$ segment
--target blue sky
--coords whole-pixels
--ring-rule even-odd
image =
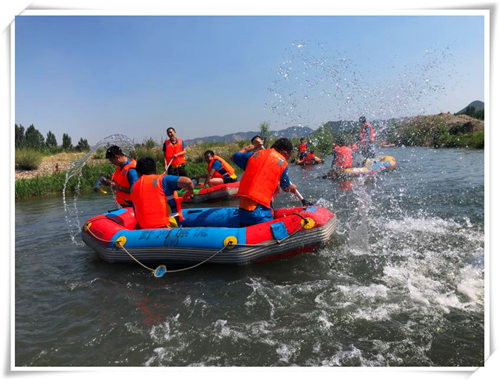
[[[276,130],[295,125],[304,125],[314,129],[328,120],[354,120],[364,113],[370,120],[447,111],[456,112],[474,100],[484,100],[484,46],[483,17],[477,16],[192,16],[17,16],[15,22],[15,120],[26,127],[33,123],[45,136],[50,129],[61,144],[62,133],[69,133],[75,144],[81,136],[93,144],[111,134],[122,133],[138,142],[150,137],[158,141],[166,136],[165,127],[174,126],[180,137],[189,138],[259,129],[259,124],[265,120]]]

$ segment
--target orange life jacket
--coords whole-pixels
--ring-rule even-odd
[[[215,161],[215,160],[219,160],[221,163],[223,168],[227,173],[230,178],[234,179],[238,178],[236,177],[234,168],[222,158],[218,156],[214,155],[213,159],[212,159],[208,165],[207,169],[207,173],[210,174],[210,172]],[[216,178],[224,178],[224,175],[220,173],[217,171],[215,171],[213,177]]]
[[[173,155],[183,151],[183,141],[181,138],[177,138],[175,145],[170,139],[165,140],[165,158],[167,162],[167,166],[169,164],[172,159]],[[178,156],[174,159],[173,160],[171,164],[174,168],[180,165],[185,164],[185,156],[183,155],[179,155],[181,156]]]
[[[366,122],[361,128],[360,133],[360,141],[363,145],[364,144],[368,142],[373,142],[375,141],[373,128],[370,123]],[[368,138],[365,134],[366,132],[365,133],[366,126],[369,126],[370,130],[370,135]]]
[[[255,207],[257,203],[269,208],[277,192],[281,176],[288,164],[285,158],[274,149],[264,149],[255,153],[248,159],[245,170],[241,179],[239,189],[237,194],[240,198],[240,208],[252,211]]]
[[[142,175],[136,182],[133,187],[132,198],[136,217],[139,224],[142,229],[149,228],[177,227],[177,223],[170,213],[171,209],[168,200],[175,199],[177,211],[180,220],[183,220],[181,212],[181,198],[178,197],[175,190],[172,196],[167,197],[163,190],[162,181],[166,174],[157,175]]]
[[[307,144],[308,143],[304,142],[300,144],[298,149],[299,151],[299,153],[303,153],[307,151]]]
[[[344,146],[340,147],[336,146],[335,148],[336,154],[336,167],[339,168],[350,168],[352,165],[352,151],[350,147]]]
[[[121,187],[130,189],[130,184],[127,175],[130,169],[135,168],[137,163],[134,159],[130,159],[131,162],[122,167],[116,167],[115,171],[111,178],[117,185]],[[115,191],[116,195],[116,199],[117,203],[123,206],[130,206],[130,194],[116,189]]]

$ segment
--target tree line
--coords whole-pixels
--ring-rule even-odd
[[[62,140],[62,144],[58,145],[56,137],[50,130],[47,134],[46,137],[31,124],[26,130],[21,124],[15,124],[15,149],[30,149],[40,151],[44,151],[49,150],[50,152],[73,151],[88,151],[90,148],[87,139],[80,138],[76,146],[73,146],[71,137],[66,133],[63,134]]]

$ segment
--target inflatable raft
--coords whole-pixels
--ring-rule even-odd
[[[329,171],[328,176],[333,178],[338,177],[345,178],[368,175],[372,175],[384,170],[392,169],[396,169],[396,162],[393,156],[378,156],[372,159],[366,159],[365,163],[363,167],[353,167],[344,169],[339,171],[334,169]]]
[[[217,201],[226,200],[232,199],[237,193],[239,188],[239,182],[232,182],[234,183],[222,184],[210,187],[195,187],[194,192],[194,197],[188,198],[182,202],[189,203],[197,203]],[[178,191],[179,196],[182,196],[185,192],[185,190]]]
[[[124,208],[107,212],[89,219],[82,228],[82,239],[91,248],[96,251],[101,259],[108,262],[133,262],[132,257],[143,263],[178,264],[191,264],[201,262],[208,259],[212,263],[241,265],[272,260],[312,251],[319,245],[329,240],[334,232],[336,224],[336,218],[332,212],[320,206],[310,206],[297,208],[287,208],[275,210],[275,220],[247,227],[238,227],[238,208],[196,208],[183,210],[184,220],[181,228],[136,229],[136,219],[132,208]]]

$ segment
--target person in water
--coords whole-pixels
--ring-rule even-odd
[[[173,127],[169,127],[166,131],[168,136],[163,145],[164,159],[164,164],[166,169],[168,166],[168,174],[172,175],[183,176],[187,176],[185,168],[185,156],[186,152],[184,143],[182,139],[176,137],[176,131]]]
[[[308,153],[308,149],[309,149],[308,145],[304,138],[300,138],[300,143],[298,149],[298,159],[299,161],[304,160]]]
[[[374,148],[375,143],[374,130],[371,124],[367,122],[365,117],[362,116],[358,119],[361,126],[359,138],[360,146],[359,146],[361,154],[365,158],[371,158],[375,157],[375,146]]]
[[[199,179],[205,177],[204,183],[210,187],[222,184],[228,183],[232,183],[237,181],[237,176],[233,167],[226,161],[222,158],[218,156],[211,150],[207,150],[204,154],[204,159],[208,164],[207,169],[207,173],[205,176],[201,176],[196,179]]]
[[[258,135],[255,136],[251,138],[251,144],[243,148],[240,152],[255,152],[262,149],[265,149],[263,139]]]
[[[131,206],[130,193],[132,187],[138,178],[138,174],[136,170],[136,161],[133,159],[128,157],[122,152],[121,148],[115,145],[113,145],[107,148],[105,156],[112,164],[116,166],[115,171],[110,179],[104,178],[103,181],[115,191],[117,203],[123,207],[127,207]]]
[[[177,190],[185,189],[187,195],[193,194],[194,185],[189,177],[181,176],[182,177],[164,174],[157,174],[156,165],[155,161],[148,156],[137,161],[136,169],[140,177],[135,183],[132,189],[131,198],[133,204],[135,215],[141,229],[151,228],[178,227],[179,221],[182,221],[181,202],[181,198],[177,196]]]
[[[291,192],[296,193],[296,186],[291,183],[288,175],[287,162],[293,151],[293,144],[286,138],[280,138],[274,143],[270,149],[265,149],[255,152],[244,152],[243,149],[233,155],[232,159],[238,166],[244,170],[237,195],[240,199],[239,204],[239,220],[241,226],[247,226],[264,222],[269,221],[273,219],[272,202],[279,191],[279,186],[286,192]]]

